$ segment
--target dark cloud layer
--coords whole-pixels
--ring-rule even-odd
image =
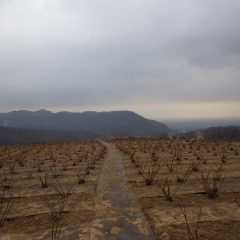
[[[240,85],[240,30],[239,26],[240,18],[240,2],[235,0],[205,0],[201,1],[193,0],[148,0],[124,0],[120,1],[104,0],[79,1],[75,0],[0,0],[0,110],[5,111],[21,108],[33,109],[43,107],[54,109],[105,109],[105,107],[120,108],[127,108],[133,105],[135,109],[141,108],[142,113],[160,118],[157,111],[155,115],[150,112],[166,103],[177,104],[184,103],[225,103],[233,103],[237,106],[232,111],[240,110],[240,97],[239,93]],[[221,115],[226,116],[232,113],[223,108]],[[172,113],[168,116],[178,117],[180,115]]]

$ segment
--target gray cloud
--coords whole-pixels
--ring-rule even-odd
[[[0,110],[4,111],[20,108],[71,108],[102,107],[111,105],[125,106],[133,104],[161,104],[165,102],[235,102],[240,102],[239,90],[240,86],[240,30],[239,26],[240,18],[240,2],[233,0],[190,1],[166,0],[135,0],[129,1],[93,0],[89,1],[65,0],[38,1],[26,0],[21,1],[13,0],[0,0]],[[147,106],[144,112],[148,115]]]

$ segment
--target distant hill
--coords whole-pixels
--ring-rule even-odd
[[[228,127],[212,127],[205,129],[201,131],[206,139],[218,139],[235,140],[240,140],[240,127],[230,126]]]
[[[123,135],[134,136],[153,136],[166,135],[170,133],[171,129],[164,124],[151,120],[145,118],[133,112],[129,111],[98,112],[94,112],[92,111],[80,113],[62,112],[54,113],[44,110],[34,111],[36,112],[22,110],[20,111],[15,111],[7,113],[0,113],[0,126],[5,126],[17,128],[47,129],[56,130],[78,130],[95,133],[95,134],[103,136],[119,136]]]
[[[90,139],[94,139],[98,137],[96,134],[81,131],[59,130],[50,130],[32,129],[18,128],[0,127],[0,144],[10,144],[31,143],[43,142],[60,141],[73,141]]]

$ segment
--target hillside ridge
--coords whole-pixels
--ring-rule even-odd
[[[16,128],[46,129],[55,130],[79,130],[94,133],[101,136],[154,136],[167,135],[173,131],[165,124],[145,118],[134,112],[125,110],[126,111],[97,112],[93,111],[79,112],[69,112],[63,111],[54,113],[43,109],[36,111],[32,111],[22,110],[5,113],[0,113],[0,126]]]

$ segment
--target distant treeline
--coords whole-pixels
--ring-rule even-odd
[[[205,129],[201,131],[206,139],[220,139],[235,140],[235,139],[239,140],[240,138],[240,127],[230,126],[228,127],[213,127]]]
[[[18,128],[0,127],[0,144],[10,144],[31,143],[43,142],[62,141],[73,141],[90,139],[94,139],[98,137],[97,135],[93,133],[76,130],[77,131],[71,130],[50,130],[32,129]]]

